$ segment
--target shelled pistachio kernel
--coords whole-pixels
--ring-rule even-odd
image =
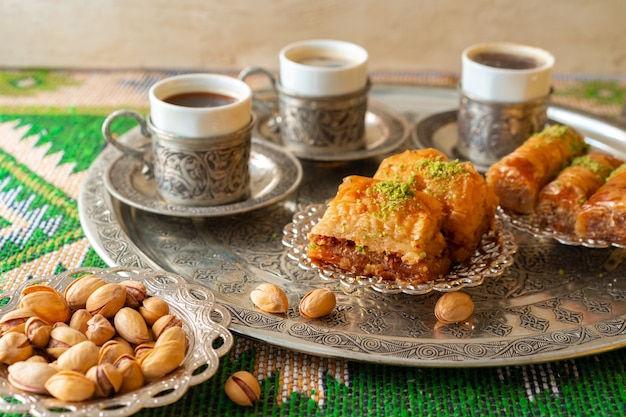
[[[333,292],[325,288],[318,288],[308,292],[300,301],[299,308],[300,313],[303,317],[313,319],[322,317],[330,314],[336,305],[336,298]]]
[[[225,384],[224,389],[228,397],[235,403],[242,406],[252,406],[254,402],[260,398],[261,392],[260,386],[256,378],[250,373],[246,371],[239,371],[236,372],[228,378]]]
[[[470,296],[465,293],[457,291],[443,294],[439,299],[435,305],[434,314],[439,321],[445,324],[455,323],[464,321],[470,318],[474,311],[474,304]]]
[[[273,313],[283,313],[287,311],[288,307],[288,300],[286,294],[281,288],[273,284],[267,283],[263,283],[258,286],[250,293],[250,297],[255,306],[266,312]]]

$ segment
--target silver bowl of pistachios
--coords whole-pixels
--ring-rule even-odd
[[[231,318],[227,310],[216,304],[212,293],[206,287],[190,284],[178,275],[167,272],[125,267],[103,268],[82,268],[63,272],[53,276],[29,279],[15,291],[2,294],[4,304],[0,309],[0,411],[10,413],[28,413],[39,416],[65,415],[70,416],[125,416],[133,414],[145,407],[158,407],[176,402],[192,386],[208,380],[217,372],[220,358],[233,346],[233,338],[228,328]]]

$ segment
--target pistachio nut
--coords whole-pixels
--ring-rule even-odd
[[[443,294],[437,301],[434,308],[434,314],[439,321],[445,324],[461,322],[470,318],[474,311],[474,304],[470,296],[466,293],[457,291]]]
[[[160,334],[154,345],[155,346],[171,341],[175,341],[186,347],[187,347],[187,340],[185,332],[181,326],[174,326],[166,329]]]
[[[325,288],[320,288],[309,291],[301,300],[299,306],[300,313],[303,317],[313,319],[322,317],[328,315],[336,307],[336,298],[333,292]]]
[[[120,339],[113,339],[104,343],[100,348],[98,363],[100,364],[105,363],[114,363],[120,356],[125,355],[133,355],[133,349],[128,342],[124,341]]]
[[[147,296],[147,290],[145,286],[142,282],[133,280],[128,280],[120,283],[126,290],[126,299],[125,306],[134,308],[138,308]]]
[[[64,370],[71,370],[86,373],[89,368],[98,364],[99,354],[99,347],[94,343],[88,340],[79,343],[69,348],[57,358],[57,363],[60,368]]]
[[[33,356],[32,356],[27,359],[26,358],[26,362],[32,362],[45,363],[49,363],[47,358],[39,354],[33,354]]]
[[[126,292],[120,284],[114,283],[108,283],[96,289],[86,300],[86,309],[90,314],[94,315],[98,313],[107,318],[111,318],[124,306],[126,298]]]
[[[185,353],[183,345],[176,341],[168,341],[152,349],[144,355],[138,360],[143,374],[146,381],[151,381],[161,377],[169,373],[178,367],[184,359]]]
[[[88,323],[90,319],[91,321],[92,316],[87,310],[83,308],[84,309],[79,309],[73,312],[69,322],[69,327],[73,328],[79,331],[85,335],[89,326]]]
[[[250,373],[246,371],[239,371],[236,372],[228,378],[225,384],[224,389],[228,397],[235,403],[241,406],[252,406],[254,402],[260,398],[261,392],[260,386],[256,378]]]
[[[28,292],[20,298],[19,308],[23,308],[31,310],[38,316],[49,323],[61,322],[65,322],[70,318],[71,312],[65,301],[60,293],[50,287],[38,286],[33,285],[27,288],[38,288],[40,290]],[[43,288],[49,288],[46,290]]]
[[[134,355],[137,360],[139,360],[153,349],[156,343],[155,341],[151,341],[149,342],[143,343],[136,346],[134,350]]]
[[[74,371],[62,370],[51,376],[45,383],[45,387],[50,394],[59,400],[71,402],[77,402],[86,400],[92,397],[95,391],[95,384],[82,373]]]
[[[53,357],[57,358],[65,351],[71,347],[79,343],[87,340],[86,336],[81,332],[66,325],[59,325],[56,322],[50,333],[50,339],[46,348],[46,352]]]
[[[122,382],[119,388],[119,393],[125,393],[133,391],[143,386],[144,384],[144,379],[141,367],[135,358],[129,355],[123,355],[115,361],[114,365],[122,375]]]
[[[86,309],[86,302],[89,296],[97,289],[105,285],[107,281],[93,274],[89,274],[80,277],[72,281],[66,288],[64,292],[64,296],[69,307],[73,310]]]
[[[49,342],[50,336],[52,330],[52,326],[39,317],[35,316],[28,319],[25,325],[24,332],[29,340],[31,344],[37,347],[42,348],[46,346]]]
[[[151,327],[157,319],[164,315],[169,314],[169,305],[162,299],[158,297],[153,296],[145,299],[142,304],[138,309],[139,313],[141,314],[145,321]]]
[[[152,332],[155,339],[158,339],[161,334],[167,329],[171,327],[182,327],[182,322],[177,316],[170,314],[162,316],[156,320],[152,326]]]
[[[250,297],[255,306],[266,312],[273,313],[283,313],[287,311],[288,307],[288,300],[284,291],[279,287],[273,284],[267,283],[263,283],[258,286],[250,293]]]
[[[10,311],[4,314],[0,319],[0,333],[3,334],[11,331],[20,332],[25,332],[25,324],[28,319],[36,315],[32,310],[23,308],[19,308]]]
[[[9,332],[0,337],[0,362],[10,365],[16,362],[23,361],[29,358],[33,353],[33,347],[24,333],[13,332]]]
[[[13,364],[8,367],[8,379],[11,384],[18,388],[28,392],[40,394],[48,394],[45,385],[46,381],[53,375],[57,373],[57,370],[46,362],[21,361]]]
[[[138,311],[129,307],[122,307],[115,315],[113,321],[115,328],[120,336],[132,344],[140,344],[150,340],[150,334],[145,321]]]
[[[119,391],[122,384],[123,378],[122,374],[113,364],[107,363],[104,364],[93,366],[86,372],[86,376],[94,383],[95,387],[94,397],[106,397]]]
[[[87,324],[88,326],[85,334],[88,339],[97,345],[101,345],[108,341],[115,335],[116,331],[115,329],[109,320],[100,314],[99,313],[91,317]]]

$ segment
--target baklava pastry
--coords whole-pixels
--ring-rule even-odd
[[[442,225],[442,232],[449,247],[449,256],[453,262],[461,262],[470,258],[481,241],[483,234],[493,226],[498,199],[493,190],[486,182],[482,175],[478,173],[470,162],[451,161],[439,151],[430,148],[419,150],[410,150],[385,158],[374,175],[375,179],[391,180],[409,183],[414,189],[425,192],[438,200],[442,205],[444,217]]]
[[[443,215],[441,203],[427,194],[416,190],[404,182],[384,181],[358,176],[350,176],[345,178],[338,188],[337,194],[328,204],[323,216],[308,234],[309,243],[307,254],[313,263],[321,267],[333,266],[358,275],[411,284],[422,283],[447,275],[451,263],[447,256],[446,243],[440,231]]]
[[[546,185],[539,193],[535,214],[540,225],[562,233],[573,234],[577,215],[583,205],[603,184],[612,171],[621,165],[622,161],[610,155],[598,152],[591,152],[585,155],[576,157],[569,166],[559,173],[556,178]]]
[[[578,237],[585,239],[590,239],[610,242],[622,245],[626,245],[626,163],[615,170],[606,181],[589,199],[582,207],[577,216],[575,227],[575,232]]]
[[[561,125],[551,125],[528,139],[514,151],[491,166],[486,173],[487,182],[491,185],[499,198],[501,207],[507,210],[523,214],[529,214],[534,212],[540,190],[577,156],[584,154],[588,148],[583,137],[571,128]]]

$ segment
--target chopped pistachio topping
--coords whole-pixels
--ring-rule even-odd
[[[592,172],[596,176],[600,178],[606,177],[610,171],[610,168],[593,159],[588,155],[584,155],[573,159],[571,166],[579,166],[587,169]]]
[[[421,160],[418,164],[418,169],[426,174],[430,178],[440,180],[450,180],[459,175],[468,174],[465,168],[458,159],[453,161],[445,161],[439,157],[433,160],[427,159]]]

